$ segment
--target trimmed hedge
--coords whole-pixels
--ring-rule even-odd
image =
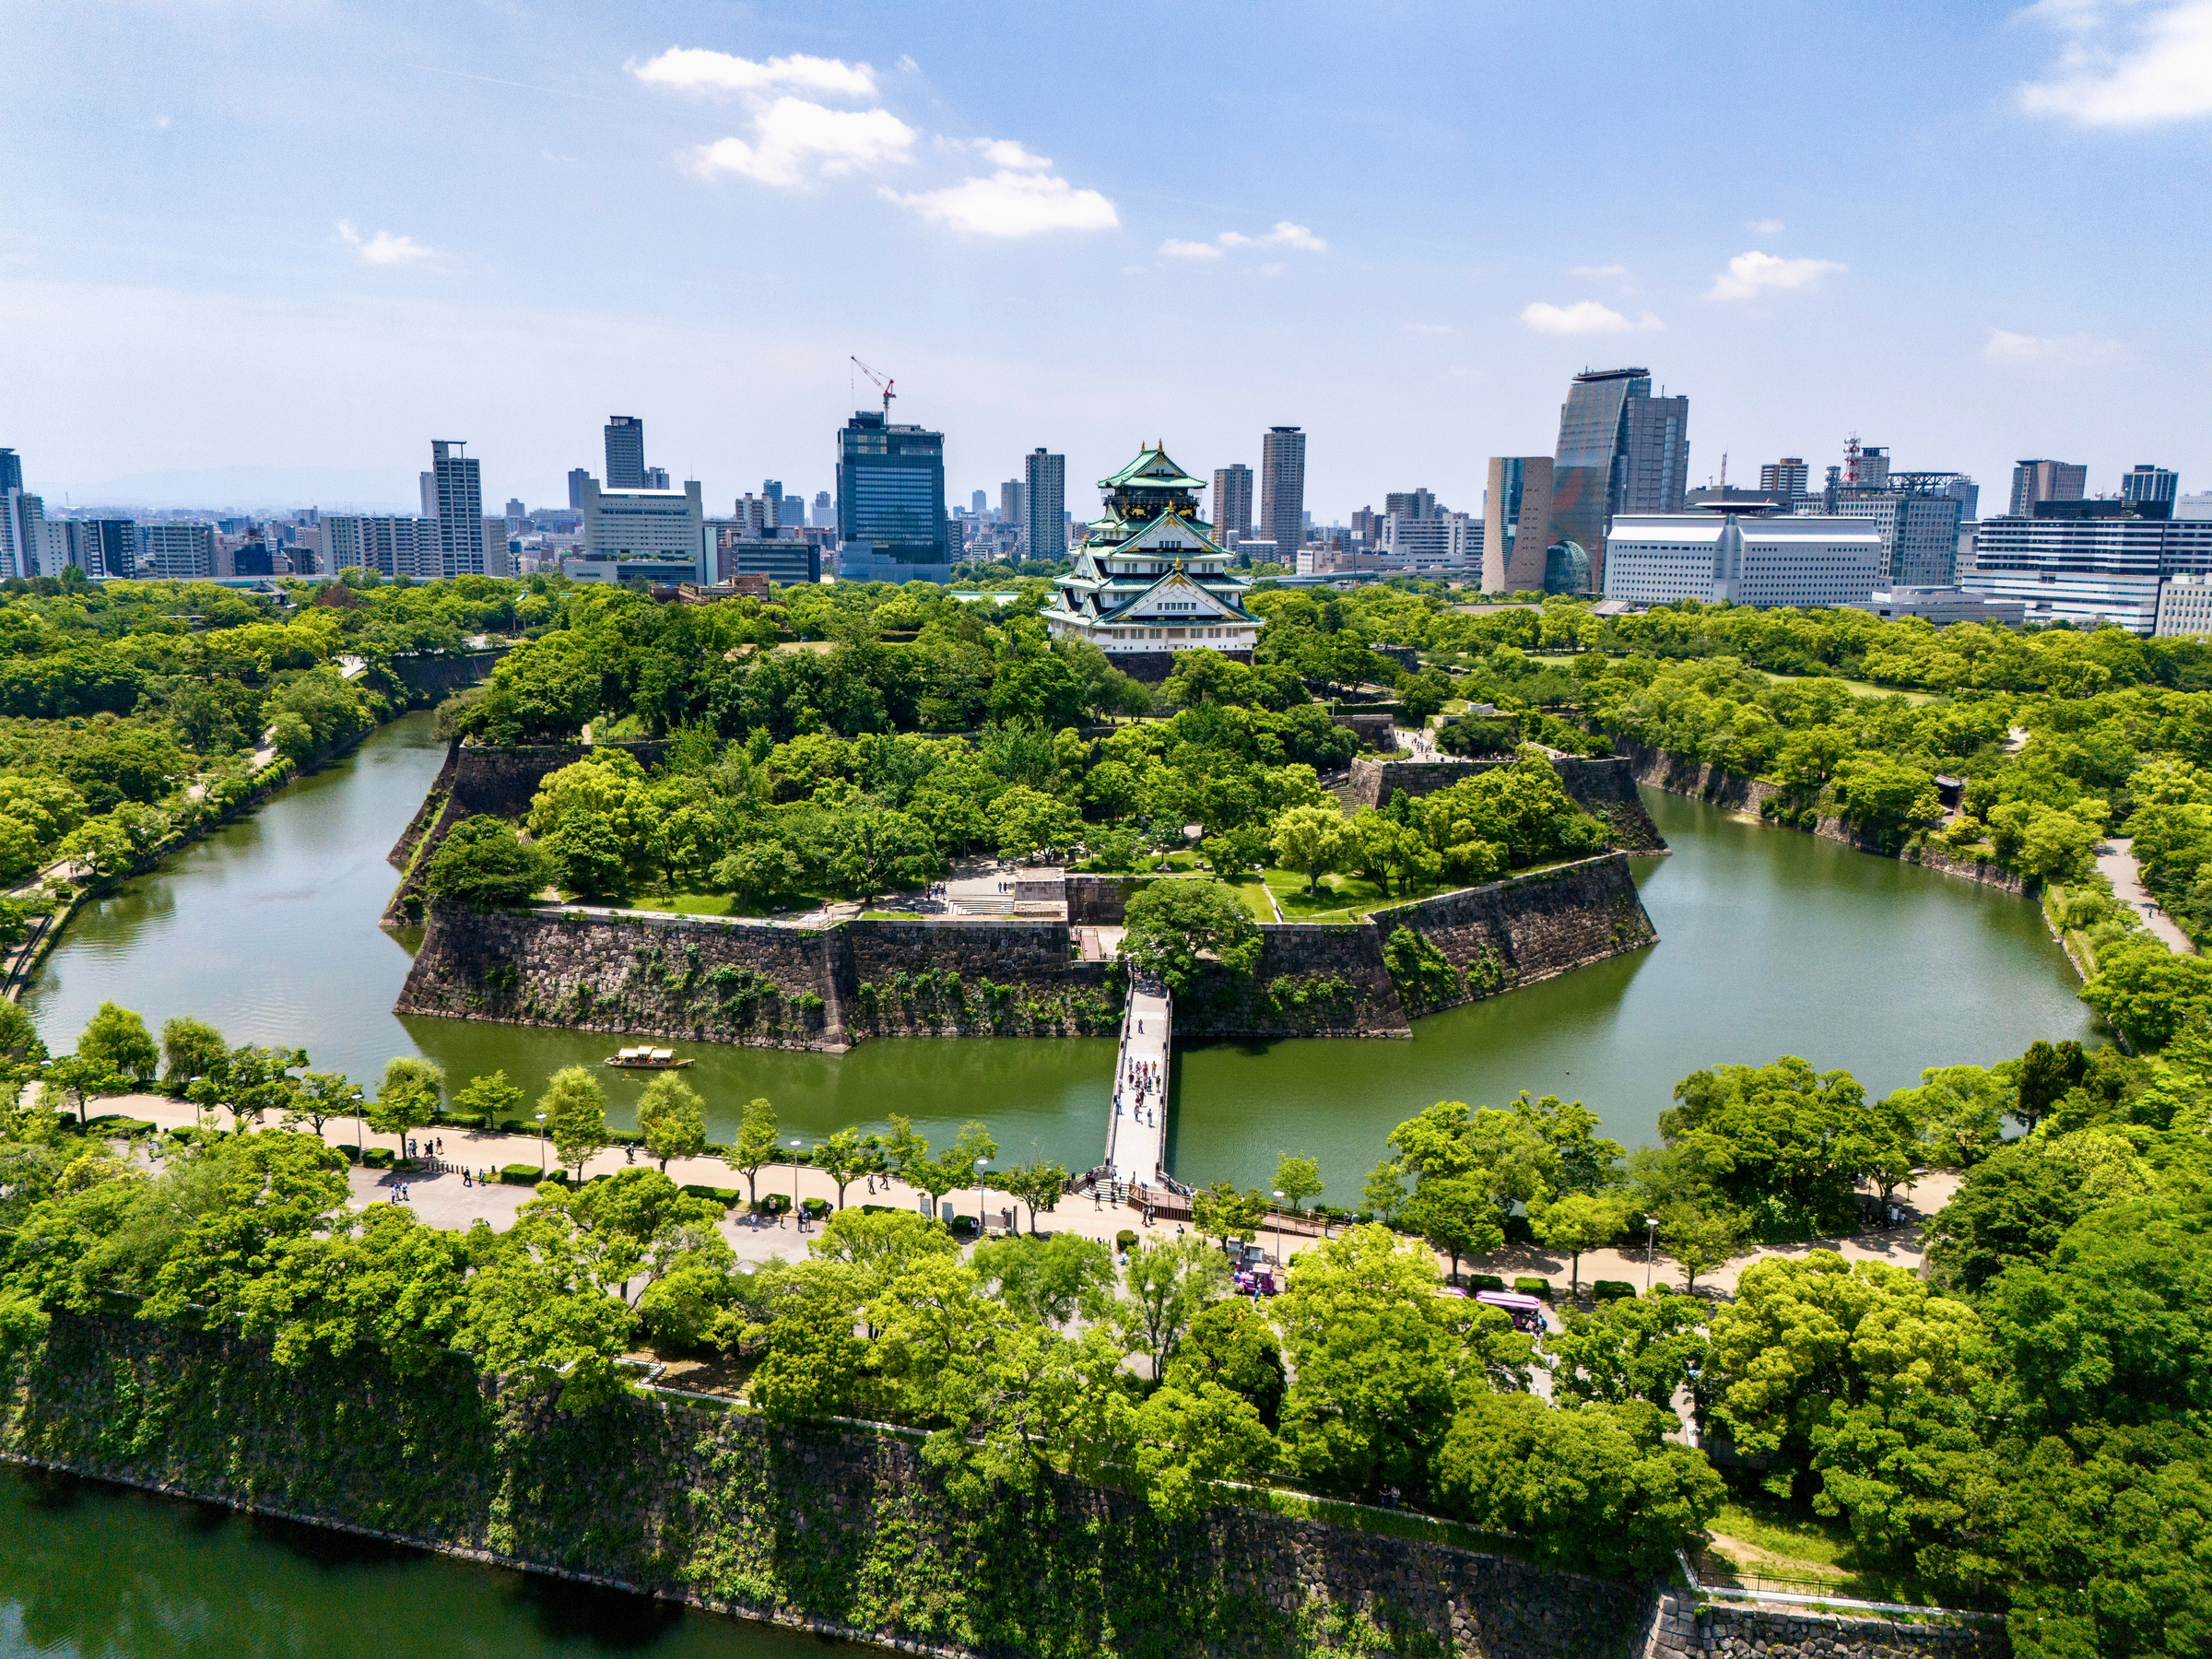
[[[733,1207],[742,1201],[744,1194],[739,1189],[724,1188],[696,1183],[687,1183],[678,1188],[681,1193],[689,1196],[707,1199],[721,1203],[725,1209]]]
[[[91,1117],[83,1128],[86,1135],[108,1137],[125,1136],[133,1137],[157,1132],[159,1127],[153,1122],[115,1113]]]
[[[1471,1291],[1486,1290],[1502,1292],[1505,1288],[1505,1281],[1500,1276],[1484,1273],[1476,1273],[1465,1276],[1468,1288]]]
[[[392,1147],[373,1147],[366,1149],[362,1156],[362,1162],[368,1169],[387,1170],[394,1168],[395,1154]]]
[[[802,1199],[801,1209],[808,1218],[818,1219],[827,1216],[830,1211],[830,1205],[828,1200],[811,1196]]]
[[[1553,1288],[1548,1280],[1541,1277],[1521,1277],[1513,1279],[1512,1288],[1515,1293],[1537,1297],[1548,1301],[1553,1298]]]
[[[541,1171],[537,1166],[517,1163],[502,1167],[499,1176],[500,1183],[534,1187],[542,1181],[558,1178]]]
[[[1639,1294],[1631,1282],[1613,1280],[1597,1280],[1593,1282],[1591,1292],[1593,1300],[1599,1301],[1634,1299]]]

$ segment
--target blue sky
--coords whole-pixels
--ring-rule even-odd
[[[1475,510],[1488,454],[1548,453],[1571,373],[1633,361],[1689,398],[1694,478],[1791,453],[1824,465],[1853,430],[1905,465],[1970,469],[1999,500],[2017,456],[2088,461],[2094,490],[2139,460],[2179,467],[2184,488],[2212,488],[2212,324],[2204,301],[2212,131],[2212,0],[2054,0],[2018,8],[1703,4],[1111,6],[312,4],[12,0],[0,133],[9,229],[0,246],[0,434],[51,500],[406,501],[432,436],[469,439],[493,498],[560,502],[570,465],[597,467],[606,415],[643,417],[650,460],[702,480],[715,507],[770,476],[809,492],[830,486],[834,429],[857,402],[851,354],[897,376],[896,417],[945,429],[953,499],[1018,473],[1020,453],[1044,443],[1087,485],[1154,437],[1195,472],[1257,455],[1267,424],[1308,429],[1309,504],[1324,521],[1416,485]]]

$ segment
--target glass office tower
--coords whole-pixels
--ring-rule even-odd
[[[1616,514],[1682,512],[1688,463],[1688,396],[1653,397],[1649,370],[1630,368],[1578,374],[1563,406],[1555,460],[1551,508],[1553,534],[1588,551],[1593,591],[1602,591],[1605,539],[1611,518]]]
[[[888,423],[882,412],[860,411],[841,429],[837,478],[838,531],[841,564],[889,562],[900,566],[949,568],[952,557],[946,513],[942,434],[915,426]]]

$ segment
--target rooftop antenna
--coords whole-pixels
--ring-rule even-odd
[[[894,389],[895,381],[880,374],[854,356],[851,359],[880,390],[885,416],[888,419],[888,406],[895,394]]]
[[[1860,446],[1857,435],[1854,431],[1848,436],[1844,454],[1844,482],[1848,485],[1854,485],[1859,481]]]

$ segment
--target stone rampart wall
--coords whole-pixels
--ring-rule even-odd
[[[1125,903],[1137,885],[1134,877],[1070,873],[1065,877],[1067,920],[1072,925],[1121,926],[1125,919]]]
[[[1664,853],[1666,846],[1635,789],[1639,779],[1632,766],[1618,758],[1592,759],[1555,755],[1551,763],[1568,794],[1585,811],[1607,825],[1617,849],[1640,853]],[[1348,787],[1340,793],[1348,809],[1385,806],[1399,790],[1417,799],[1488,770],[1512,763],[1512,756],[1489,759],[1422,761],[1359,758],[1352,762]]]
[[[1054,1481],[968,1506],[952,1495],[910,1438],[892,1432],[772,1426],[753,1416],[643,1397],[571,1414],[449,1359],[420,1378],[395,1378],[374,1352],[288,1371],[258,1342],[140,1322],[55,1315],[47,1335],[0,1364],[0,1457],[916,1652],[1014,1659],[1208,1654],[1217,1659],[1308,1659],[1348,1652],[1452,1653],[1490,1659],[1622,1659],[1648,1623],[1652,1592],[1465,1548],[1342,1529],[1237,1507],[1171,1526],[1120,1493]]]
[[[1659,1595],[1656,1615],[1639,1659],[2009,1659],[2011,1645],[2002,1619],[1891,1619],[1879,1615],[1826,1612],[1783,1604],[1755,1606],[1712,1602],[1700,1606],[1696,1597],[1684,1591],[1666,1591]]]
[[[1119,1027],[1124,986],[1109,963],[1075,959],[1067,925],[1058,920],[983,922],[865,921],[842,924],[835,930],[833,946],[848,1029],[855,1036],[1109,1034]]]
[[[444,652],[387,658],[386,666],[406,689],[410,707],[420,708],[433,706],[458,690],[484,682],[506,652],[506,648],[455,653]]]
[[[1112,652],[1108,658],[1114,667],[1145,684],[1159,684],[1173,676],[1177,653],[1166,650],[1137,652]],[[1218,650],[1216,653],[1229,660],[1250,665],[1253,658],[1251,649]]]

